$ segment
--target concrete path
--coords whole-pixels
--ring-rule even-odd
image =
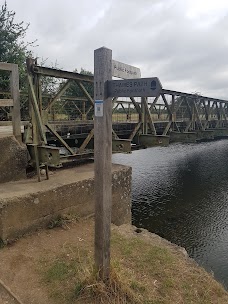
[[[0,138],[8,136],[12,136],[13,134],[13,129],[11,125],[7,126],[0,126]],[[23,134],[24,130],[24,126],[21,126],[21,131]]]

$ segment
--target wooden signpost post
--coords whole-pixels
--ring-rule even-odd
[[[105,281],[109,279],[110,275],[110,235],[111,219],[112,197],[112,134],[112,97],[109,93],[108,83],[109,85],[112,80],[112,76],[123,78],[133,78],[141,76],[140,69],[112,60],[112,51],[104,47],[94,50],[94,105],[95,109],[94,114],[94,150],[95,184],[95,265],[100,278]]]
[[[112,151],[112,99],[108,96],[107,81],[112,79],[112,50],[103,47],[94,51],[94,98],[95,102],[94,123],[94,155],[95,177],[95,264],[100,278],[105,281],[105,280],[109,279],[110,269],[110,231],[111,219],[112,185],[111,163]]]

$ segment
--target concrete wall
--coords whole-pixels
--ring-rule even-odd
[[[14,136],[8,136],[10,137],[6,137],[0,138],[1,155],[0,158],[0,183],[6,183],[4,182],[19,180],[26,177],[27,156],[27,149],[25,145],[21,145],[15,138]]]
[[[88,164],[80,167],[67,169],[58,171],[48,180],[44,180],[39,184],[36,179],[4,184],[6,189],[0,188],[0,238],[4,240],[12,239],[20,236],[39,227],[45,227],[51,220],[62,214],[73,214],[82,217],[90,215],[94,213],[94,181],[93,164]],[[117,225],[131,222],[131,168],[118,165],[113,165],[113,199],[112,222]]]

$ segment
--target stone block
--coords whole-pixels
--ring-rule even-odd
[[[6,183],[4,182],[14,181],[22,179],[26,177],[26,167],[28,162],[28,158],[27,149],[25,145],[20,143],[16,140],[14,136],[10,136],[6,137],[0,138],[1,153],[0,162],[0,183]]]

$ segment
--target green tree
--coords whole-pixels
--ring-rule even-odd
[[[69,96],[80,97],[84,96],[84,95],[82,91],[79,87],[75,82],[72,82],[71,86],[69,87],[68,92]],[[93,83],[83,82],[83,84],[88,93],[93,97]],[[80,74],[92,76],[93,75],[92,72],[86,70],[82,68],[81,69]],[[73,71],[77,73],[77,69]]]
[[[20,78],[20,84],[22,88],[25,84],[24,85],[25,77],[25,69],[24,69],[26,57],[32,53],[28,49],[28,47],[34,45],[34,42],[26,43],[24,40],[29,24],[25,24],[23,21],[19,23],[15,23],[14,19],[15,17],[15,12],[8,10],[6,1],[1,7],[0,12],[0,61],[5,62],[14,63],[18,64],[19,68]],[[1,73],[0,83],[1,89],[7,89],[9,86],[8,81],[8,77],[5,77],[4,73]]]
[[[27,56],[31,55],[31,52],[28,50],[29,46],[33,46],[35,42],[27,43],[24,40],[29,24],[25,24],[23,21],[18,23],[15,22],[15,12],[8,10],[7,3],[6,1],[0,8],[0,61],[18,64],[19,69],[20,81],[20,89],[23,90],[26,88],[27,83],[26,78],[25,65],[25,61]],[[0,91],[9,91],[9,73],[0,70]],[[4,110],[3,107],[1,113],[5,113],[8,112],[6,108]],[[6,96],[2,95],[0,98]]]

